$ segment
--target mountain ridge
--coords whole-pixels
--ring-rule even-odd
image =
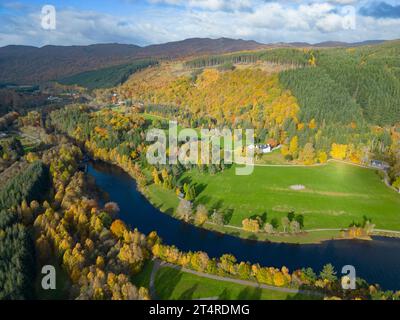
[[[278,47],[323,47],[346,46],[381,43],[385,40],[373,40],[354,44],[342,42],[329,42],[314,44],[303,42],[266,44],[250,40],[223,38],[214,39],[208,38],[190,38],[184,40],[151,45],[142,47],[134,44],[104,43],[81,46],[77,45],[67,46],[46,45],[41,47],[18,45],[11,45],[0,47],[0,83],[35,84],[57,79],[83,72],[131,62],[136,59],[148,57],[173,59],[196,55],[219,54],[248,50],[254,50]]]

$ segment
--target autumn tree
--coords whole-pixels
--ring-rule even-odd
[[[224,215],[222,212],[215,210],[211,216],[211,221],[216,224],[221,226],[224,225],[225,222]]]
[[[160,180],[158,172],[156,168],[153,168],[152,174],[154,183],[157,185],[160,185],[161,184],[161,180]]]
[[[298,149],[298,138],[299,137],[295,136],[291,139],[289,146],[289,153],[295,158],[297,157]]]
[[[258,220],[256,219],[251,219],[247,218],[242,221],[243,230],[256,233],[258,233],[260,229],[260,224]]]
[[[264,226],[264,231],[268,234],[273,234],[275,231],[273,225],[270,223],[265,223]]]
[[[185,196],[185,200],[189,201],[193,201],[195,199],[196,195],[195,189],[194,186],[190,185],[189,185],[185,183],[183,188],[184,190]]]
[[[400,176],[398,177],[397,178],[393,183],[392,186],[400,192]]]
[[[325,151],[322,151],[318,152],[318,162],[322,164],[327,162],[328,158],[328,157]]]
[[[307,143],[304,147],[302,151],[300,151],[299,156],[299,160],[305,164],[308,165],[310,165],[314,163],[315,155],[315,150],[312,144],[313,143]]]
[[[197,206],[194,220],[197,225],[202,225],[207,221],[208,217],[208,211],[206,207],[203,205],[201,204]]]
[[[127,232],[127,228],[125,224],[122,220],[116,219],[118,220],[113,221],[110,228],[111,233],[117,238],[123,238],[125,232]]]
[[[287,232],[289,228],[290,224],[290,222],[289,218],[285,216],[285,217],[282,218],[281,221],[283,229],[283,232]]]
[[[300,232],[301,226],[300,228],[300,223],[298,221],[294,220],[290,222],[290,227],[289,225],[290,231],[290,232],[295,234]]]
[[[113,202],[109,202],[104,205],[104,210],[112,217],[114,217],[119,213],[120,209],[117,203]]]
[[[184,199],[182,199],[179,204],[176,210],[177,217],[182,220],[186,222],[190,222],[192,218],[192,206],[191,202]]]
[[[331,149],[331,153],[330,151],[331,156],[335,159],[342,160],[346,158],[347,149],[347,145],[333,143]]]

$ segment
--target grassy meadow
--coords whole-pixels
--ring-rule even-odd
[[[167,267],[163,267],[157,272],[155,282],[155,287],[158,298],[165,300],[178,300],[183,299],[187,300],[213,298],[211,299],[228,300],[242,299],[245,300],[276,300],[299,299],[312,299],[312,297],[299,294],[274,291],[227,282],[202,277]]]
[[[400,230],[400,194],[389,188],[385,185],[377,171],[336,162],[331,162],[323,166],[303,167],[290,166],[282,167],[255,167],[253,174],[246,176],[235,176],[235,169],[231,168],[213,176],[200,173],[195,170],[185,173],[180,181],[194,184],[197,192],[196,205],[201,203],[206,205],[211,212],[215,209],[225,212],[229,225],[242,227],[242,220],[248,217],[261,216],[266,222],[276,217],[278,221],[290,211],[294,211],[298,214],[303,214],[305,218],[305,229],[332,228],[344,228],[354,221],[361,223],[364,215],[371,219],[378,229]],[[179,202],[176,196],[172,196],[173,192],[154,185],[148,188],[148,196],[151,202],[165,212],[173,213]],[[303,185],[306,189],[297,191],[289,188],[294,185]]]

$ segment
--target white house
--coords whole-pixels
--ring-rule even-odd
[[[260,153],[262,153],[264,154],[272,152],[275,149],[269,144],[261,144],[255,145],[251,144],[246,148],[249,150],[254,150]]]
[[[266,153],[270,153],[272,151],[272,147],[268,144],[264,144],[262,145],[258,145],[257,148],[260,152],[264,154]]]

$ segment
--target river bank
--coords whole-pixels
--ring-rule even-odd
[[[137,190],[135,181],[120,168],[104,163],[96,163],[88,165],[88,173],[94,177],[98,186],[109,194],[109,200],[117,202],[121,210],[120,218],[132,227],[137,228],[147,234],[155,229],[165,244],[177,246],[182,251],[204,251],[211,257],[219,257],[226,253],[231,253],[240,261],[246,261],[279,267],[286,266],[292,270],[311,266],[317,273],[326,263],[332,263],[339,272],[344,265],[354,265],[357,271],[357,275],[372,283],[380,283],[384,289],[398,289],[400,285],[400,276],[398,272],[400,265],[400,257],[398,253],[400,249],[400,240],[380,237],[374,237],[372,241],[349,240],[333,241],[325,241],[319,244],[294,244],[263,242],[242,239],[230,235],[218,233],[194,226],[175,219],[161,212],[156,208]]]
[[[356,238],[346,236],[344,233],[348,228],[327,228],[304,230],[300,233],[295,234],[279,232],[268,234],[261,230],[257,233],[247,231],[240,227],[228,224],[222,225],[217,225],[208,220],[206,223],[200,226],[195,224],[196,227],[219,233],[233,236],[247,240],[253,240],[263,242],[283,243],[294,244],[318,244],[325,241],[340,240],[362,240],[367,241],[372,239],[364,236]],[[175,219],[179,219],[176,215],[176,209],[179,203],[179,199],[174,192],[153,184],[144,186],[137,186],[138,191],[144,196],[149,203],[163,213]],[[400,232],[394,232],[390,230],[381,230],[372,234],[380,236],[396,237],[400,238]],[[110,164],[119,168],[134,179],[136,179],[117,164]],[[94,160],[98,162],[103,160]]]

